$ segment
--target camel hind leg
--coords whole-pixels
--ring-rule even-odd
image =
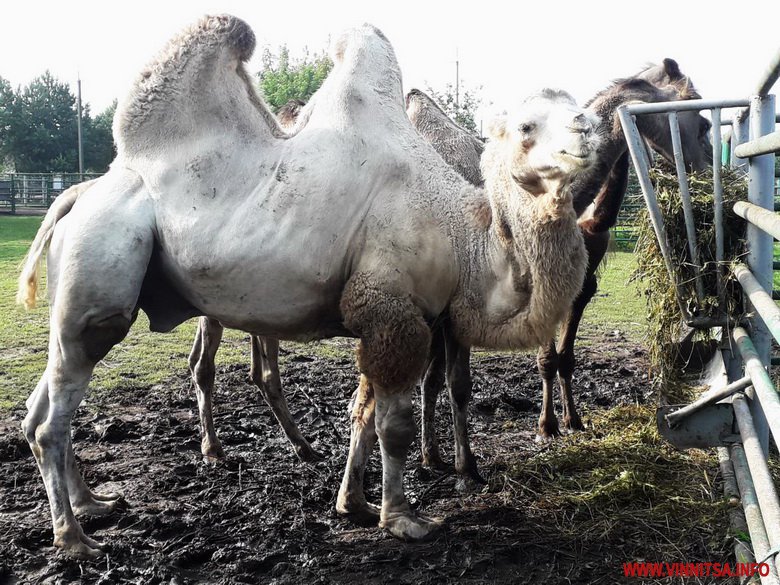
[[[70,555],[79,558],[92,558],[102,554],[101,545],[85,535],[74,515],[73,499],[76,511],[90,513],[107,513],[114,509],[115,501],[110,500],[100,503],[97,497],[88,490],[76,466],[70,439],[71,418],[84,396],[95,364],[107,353],[108,349],[123,338],[129,330],[131,319],[120,315],[92,321],[76,336],[61,333],[53,326],[50,346],[49,363],[41,381],[43,385],[35,395],[22,427],[42,475],[50,505],[54,532],[54,544]],[[95,352],[101,345],[106,351]]]
[[[445,471],[447,467],[441,457],[435,426],[435,412],[437,399],[445,381],[445,345],[443,328],[439,327],[434,332],[428,361],[421,387],[422,399],[422,423],[421,440],[422,462],[423,466],[440,471]]]
[[[100,189],[100,196],[88,213],[72,212],[67,225],[56,233],[49,257],[56,257],[55,265],[69,268],[56,275],[57,289],[51,309],[48,363],[45,372],[28,403],[29,409],[22,426],[43,478],[51,510],[55,545],[71,556],[87,559],[102,554],[100,545],[85,535],[74,514],[74,509],[90,513],[110,511],[111,504],[100,505],[97,501],[111,502],[113,498],[90,493],[78,471],[70,442],[71,418],[84,396],[95,365],[113,346],[124,338],[134,318],[135,308],[151,253],[153,240],[150,217],[136,202],[124,181],[121,189],[111,190],[108,177],[108,189]]]
[[[278,363],[279,343],[277,339],[251,336],[251,368],[250,372],[252,380],[259,388],[264,399],[269,406],[299,459],[305,462],[314,462],[323,459],[312,447],[302,434],[293,419],[281,387],[281,381]]]
[[[563,332],[558,347],[559,361],[558,368],[563,416],[563,427],[569,430],[584,430],[584,425],[577,411],[573,395],[572,380],[576,364],[574,349],[577,331],[585,309],[597,290],[597,280],[595,274],[589,274],[586,278],[582,291],[575,301],[571,311],[561,328]]]

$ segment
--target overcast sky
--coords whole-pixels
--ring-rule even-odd
[[[372,2],[277,0],[194,0],[172,3],[163,0],[87,1],[56,1],[11,0],[3,6],[0,33],[0,74],[14,85],[25,84],[46,70],[74,85],[80,71],[84,98],[97,113],[123,94],[139,69],[180,29],[206,13],[232,13],[246,20],[257,34],[258,48],[249,68],[258,71],[260,47],[287,44],[295,56],[306,47],[315,52],[327,48],[330,39],[349,26],[367,21],[381,28],[393,43],[403,72],[405,89],[430,86],[441,90],[447,81],[454,81],[456,53],[460,62],[461,79],[470,87],[482,86],[483,118],[542,86],[564,87],[582,102],[614,78],[631,75],[647,62],[657,62],[668,56],[677,60],[705,98],[743,97],[751,92],[774,54],[780,49],[780,0],[748,0],[727,3],[719,0],[587,1],[567,2],[552,0],[501,2],[482,0],[465,3],[412,1]],[[740,47],[750,47],[754,56],[748,58]]]

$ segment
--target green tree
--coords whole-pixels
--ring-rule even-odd
[[[0,172],[3,172],[12,166],[9,157],[9,134],[11,119],[13,112],[13,107],[14,93],[10,82],[0,76]]]
[[[107,171],[110,164],[116,155],[116,149],[113,141],[112,126],[114,114],[118,105],[115,99],[112,104],[94,118],[90,116],[83,116],[82,125],[82,134],[85,171],[102,173]],[[88,113],[87,109],[83,113]]]
[[[67,84],[56,79],[47,71],[25,87],[13,91],[7,81],[0,78],[0,165],[11,168],[18,172],[78,172],[78,143],[76,99]],[[82,110],[82,133],[85,171],[104,172],[115,155],[111,129],[113,114],[116,107],[115,103],[93,120],[88,103]]]
[[[430,87],[427,90],[429,94],[451,119],[466,129],[476,134],[478,133],[477,125],[475,119],[476,111],[481,104],[482,100],[478,93],[481,89],[481,86],[475,89],[468,89],[461,81],[457,102],[456,100],[455,89],[454,85],[450,83],[446,84],[444,91],[439,92]]]
[[[17,91],[12,102],[7,142],[8,153],[17,172],[77,171],[77,135],[75,105],[75,99],[67,84],[57,80],[47,71],[24,88]]]
[[[333,63],[325,53],[310,55],[307,49],[302,58],[292,59],[286,45],[281,45],[276,53],[272,52],[267,46],[264,50],[262,57],[262,70],[258,73],[261,94],[275,113],[290,100],[297,99],[306,102],[321,85],[333,67]]]

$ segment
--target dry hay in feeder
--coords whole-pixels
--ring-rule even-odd
[[[747,182],[743,173],[726,168],[722,168],[724,237],[723,271],[725,287],[724,307],[717,295],[716,233],[714,218],[714,189],[711,171],[689,175],[688,180],[704,294],[699,300],[696,290],[696,270],[689,248],[681,194],[676,173],[670,165],[662,161],[650,171],[663,219],[676,281],[682,292],[682,302],[692,316],[716,318],[724,314],[735,316],[742,311],[741,290],[731,271],[732,263],[745,254],[745,222],[733,212],[734,202],[747,199]],[[656,387],[660,390],[662,400],[674,403],[684,402],[691,398],[691,388],[684,382],[683,369],[698,357],[696,351],[713,343],[708,332],[698,332],[692,340],[706,343],[679,343],[686,331],[674,283],[671,279],[659,247],[646,207],[637,216],[638,239],[635,250],[638,267],[632,277],[645,299],[647,308],[647,340]]]

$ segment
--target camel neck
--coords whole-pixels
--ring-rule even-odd
[[[513,180],[509,172],[500,172],[486,182],[486,193],[490,202],[492,221],[490,227],[480,233],[470,235],[478,241],[467,242],[465,249],[482,251],[469,259],[472,264],[461,280],[460,287],[451,306],[451,315],[456,333],[461,342],[473,345],[497,348],[516,348],[537,346],[553,337],[555,325],[569,309],[571,301],[581,288],[586,262],[583,238],[577,226],[568,185],[545,185],[544,192],[534,196],[522,190]]]

